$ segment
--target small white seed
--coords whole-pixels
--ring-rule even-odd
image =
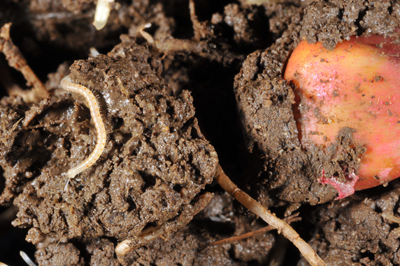
[[[114,0],[98,0],[96,7],[95,15],[93,24],[97,30],[101,30],[106,24],[111,10],[110,5],[110,3],[114,2]]]

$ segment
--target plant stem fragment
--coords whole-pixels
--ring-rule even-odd
[[[230,244],[247,238],[252,237],[263,234],[267,232],[275,229],[275,228],[269,225],[268,226],[261,228],[257,230],[240,235],[231,237],[216,241],[210,244],[210,246],[212,246],[224,244]],[[296,217],[300,214],[298,213],[297,213],[285,218],[284,220],[289,223],[302,220],[301,219],[301,217]]]
[[[47,98],[48,92],[43,84],[29,66],[26,60],[23,56],[18,47],[14,45],[11,39],[10,34],[10,28],[12,23],[6,23],[0,30],[0,50],[5,56],[10,66],[21,72],[26,80],[28,86],[33,86],[33,90],[37,101],[44,98]]]
[[[263,206],[240,189],[232,182],[219,165],[218,167],[216,179],[222,188],[237,200],[244,206],[249,210],[263,219],[267,223],[271,226],[278,230],[278,233],[282,233],[287,239],[293,243],[308,262],[313,266],[327,266],[324,262],[316,253],[299,235],[291,226],[282,220],[278,218]]]

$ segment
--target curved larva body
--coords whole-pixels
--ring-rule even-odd
[[[75,167],[68,170],[67,175],[70,178],[74,178],[75,176],[94,164],[103,152],[106,142],[106,132],[104,124],[101,117],[99,104],[96,98],[92,92],[87,88],[83,86],[78,84],[72,83],[70,77],[66,76],[61,80],[60,84],[63,89],[72,92],[77,93],[83,96],[86,100],[89,106],[90,112],[96,128],[97,132],[97,143],[93,151],[88,158]]]

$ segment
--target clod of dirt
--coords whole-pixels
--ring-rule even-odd
[[[172,265],[176,264],[189,265],[228,265],[242,266],[257,262],[261,264],[266,262],[269,252],[275,242],[275,237],[270,233],[265,233],[256,237],[249,238],[229,244],[217,245],[210,245],[216,240],[233,235],[239,235],[251,231],[261,226],[247,217],[236,212],[229,195],[225,193],[221,195],[216,195],[211,201],[207,208],[197,215],[192,222],[177,232],[173,234],[167,239],[158,239],[147,245],[136,249],[124,258],[124,264],[130,265],[139,262],[145,265]]]
[[[357,169],[357,158],[362,155],[363,148],[353,144],[351,129],[342,129],[335,143],[325,150],[318,147],[306,150],[300,144],[296,122],[293,111],[299,104],[291,87],[282,77],[286,61],[290,53],[302,38],[311,42],[320,41],[327,49],[333,49],[338,42],[354,35],[378,34],[395,38],[399,36],[395,30],[400,24],[395,11],[390,14],[389,10],[398,10],[398,5],[388,1],[383,1],[378,4],[372,1],[349,1],[318,1],[305,8],[300,21],[294,20],[274,45],[262,52],[257,51],[249,55],[235,79],[235,93],[245,133],[248,139],[248,149],[262,153],[264,157],[265,170],[259,173],[264,181],[257,180],[257,187],[261,181],[265,184],[263,188],[256,188],[260,191],[265,190],[283,200],[291,202],[308,202],[313,205],[334,199],[336,192],[332,186],[323,186],[316,180],[322,176],[323,170],[327,176],[340,175],[344,169]],[[371,25],[388,25],[387,27]],[[260,196],[259,201],[264,201]]]
[[[102,237],[83,239],[69,243],[37,244],[36,258],[40,265],[52,265],[56,264],[69,265],[129,265],[140,263],[144,265],[174,265],[179,263],[183,265],[215,265],[228,264],[238,266],[243,266],[253,262],[265,263],[269,253],[275,242],[275,237],[270,233],[265,233],[258,236],[222,245],[209,245],[213,242],[222,238],[245,233],[261,226],[242,214],[238,214],[232,204],[232,198],[226,193],[222,195],[217,195],[211,200],[209,205],[194,218],[191,223],[182,228],[178,232],[172,233],[166,238],[159,238],[133,250],[122,257],[116,258],[115,249],[115,243],[108,238]]]
[[[36,257],[37,261],[41,266],[62,265],[77,265],[81,266],[85,265],[84,260],[81,256],[80,252],[73,244],[69,243],[66,244],[62,243],[60,244],[56,243],[52,243],[43,248],[39,248],[36,253]]]
[[[237,4],[229,4],[224,7],[224,13],[214,13],[211,19],[212,28],[216,36],[225,37],[223,39],[232,38],[232,40],[228,45],[234,44],[239,47],[232,47],[232,49],[240,49],[243,53],[243,48],[250,47],[253,52],[255,48],[264,48],[270,46],[275,39],[279,37],[292,21],[299,21],[301,17],[299,12],[303,9],[286,3],[268,3],[265,1],[262,6],[257,6],[253,5],[244,7]]]
[[[154,228],[168,234],[184,226],[209,202],[211,193],[207,193],[195,199],[214,177],[218,160],[215,150],[204,138],[199,130],[190,93],[186,90],[176,97],[158,74],[162,69],[159,59],[153,57],[145,47],[137,45],[129,37],[124,37],[122,42],[108,54],[77,61],[70,68],[72,81],[87,87],[96,95],[100,103],[108,138],[103,154],[95,164],[70,181],[69,185],[64,189],[68,179],[63,173],[86,158],[96,144],[96,132],[90,118],[90,113],[84,102],[69,95],[55,96],[28,107],[10,98],[4,98],[1,115],[1,165],[5,179],[5,187],[0,197],[3,205],[19,194],[13,203],[20,208],[13,226],[31,227],[26,239],[43,249],[59,248],[51,243],[66,243],[71,239],[82,239],[86,241],[105,236],[119,241],[129,238],[139,241],[141,246],[147,242],[139,237],[143,230],[150,231]]]
[[[316,232],[310,243],[320,254],[328,265],[349,265],[349,261],[358,266],[365,265],[398,265],[400,262],[399,224],[400,220],[398,216],[399,212],[398,208],[399,204],[399,181],[392,181],[394,186],[389,190],[376,197],[369,197],[361,192],[361,196],[347,199],[340,202],[334,202],[331,206],[320,208],[312,215],[314,223],[320,227]]]

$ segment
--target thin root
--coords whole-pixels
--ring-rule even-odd
[[[148,33],[143,30],[151,27],[151,23],[146,23],[146,24],[142,26],[139,30],[139,32],[144,39],[149,43],[154,43],[154,38]]]
[[[238,241],[252,237],[263,234],[274,229],[276,229],[275,228],[269,225],[267,226],[257,230],[240,235],[223,239],[221,240],[216,241],[210,244],[210,246],[212,246],[224,244],[229,244],[234,243]],[[294,222],[302,220],[301,219],[301,217],[296,217],[300,214],[298,213],[297,213],[285,218],[284,221],[290,223]]]
[[[10,36],[10,28],[12,23],[6,23],[0,30],[0,52],[3,52],[10,66],[21,72],[26,80],[28,86],[33,86],[33,92],[36,97],[35,101],[36,100],[47,98],[48,92],[42,82],[38,78],[29,66],[27,62],[18,48],[13,43]]]
[[[227,49],[220,48],[214,44],[207,41],[196,41],[185,39],[176,39],[172,37],[168,37],[168,38],[160,40],[154,40],[154,46],[161,52],[168,54],[195,54],[201,57],[216,61],[224,65],[232,66],[232,65],[243,61],[244,57],[242,55],[236,54]]]
[[[199,21],[197,16],[195,13],[195,6],[193,0],[190,0],[189,3],[190,16],[193,26],[194,33],[194,37],[193,37],[195,41],[199,41],[202,39],[200,38],[205,38],[204,32],[202,30],[202,25]]]
[[[400,217],[397,217],[391,214],[386,213],[382,213],[382,217],[390,222],[400,224]]]
[[[216,179],[223,189],[231,195],[235,192],[234,197],[243,205],[249,210],[263,219],[267,223],[278,231],[278,233],[281,233],[298,248],[300,252],[309,263],[313,266],[323,266],[327,265],[324,262],[316,253],[299,235],[291,226],[282,220],[278,218],[263,206],[247,194],[241,190],[232,182],[219,165],[218,168],[218,173]]]
[[[150,227],[143,231],[141,235],[138,236],[135,240],[135,241],[139,243],[143,241],[144,242],[152,241],[153,240],[157,238],[162,236],[165,232],[166,231],[162,228],[158,227]],[[118,244],[116,248],[115,247],[115,251],[118,257],[122,257],[132,250],[131,244],[134,240],[127,239]]]

